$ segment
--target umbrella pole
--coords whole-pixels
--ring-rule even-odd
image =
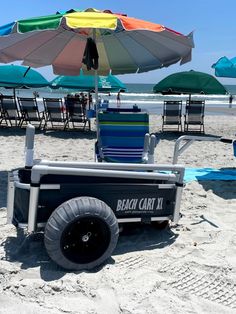
[[[98,99],[98,73],[96,69],[95,72],[95,99],[96,107],[97,109]]]
[[[99,71],[95,70],[95,100],[96,110],[97,112],[98,97],[98,72]],[[96,44],[96,29],[93,29],[93,39]]]
[[[95,102],[96,118],[96,123],[98,123],[98,72],[99,71],[95,70]],[[93,39],[96,44],[96,29],[93,29]],[[98,124],[97,126],[97,141],[98,139]]]

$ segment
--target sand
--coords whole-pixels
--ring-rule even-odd
[[[0,313],[16,313],[20,314],[37,313],[96,313],[103,314],[122,313],[127,314],[182,313],[222,313],[236,313],[236,181],[218,181],[192,182],[185,185],[181,205],[182,217],[178,224],[163,230],[157,230],[150,227],[134,228],[119,237],[118,245],[109,261],[103,266],[91,272],[65,272],[50,260],[44,248],[42,234],[27,242],[21,232],[16,233],[15,227],[6,224],[6,207],[7,171],[23,165],[24,130],[0,129],[0,154]],[[66,132],[56,131],[43,133],[36,131],[35,158],[61,160],[94,161],[94,152],[95,132]],[[236,161],[232,152],[232,145],[216,142],[195,142],[179,159],[179,163],[192,167],[236,168]],[[157,133],[161,139],[155,151],[155,161],[159,163],[168,163],[172,161],[174,144],[179,135],[176,133],[160,134],[161,124],[161,117],[151,116],[151,131]],[[234,138],[236,131],[236,116],[205,116],[206,134]]]

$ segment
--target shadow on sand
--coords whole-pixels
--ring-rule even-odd
[[[82,139],[96,139],[96,131],[94,130],[87,130],[83,131],[82,129],[70,130],[56,129],[47,130],[39,129],[36,126],[35,130],[35,134],[44,134],[45,136],[49,136],[57,138],[66,139],[77,139],[78,137]],[[1,128],[0,129],[0,136],[6,137],[18,135],[16,136],[25,136],[26,134],[26,129],[24,126],[23,128],[17,127],[3,127]]]
[[[96,132],[94,131],[85,131],[79,130],[75,131],[69,130],[64,131],[62,130],[47,130],[44,134],[45,136],[57,138],[62,139],[84,139],[89,139],[93,140],[96,139]]]
[[[213,138],[218,137],[212,134],[203,133],[191,131],[192,132],[180,132],[172,130],[171,131],[167,131],[154,133],[156,135],[157,139],[162,140],[176,141],[179,137],[186,135],[196,136],[207,137],[211,137]]]
[[[121,232],[118,243],[113,255],[117,255],[137,251],[142,251],[147,250],[160,249],[170,245],[176,240],[177,236],[168,226],[162,229],[158,229],[158,228],[148,224],[142,225],[138,223],[132,223],[128,224],[124,224],[124,228],[123,232]]]
[[[202,180],[197,182],[203,187],[205,191],[209,191],[210,190],[216,195],[226,200],[230,200],[235,199],[236,201],[236,190],[235,185],[236,187],[236,182],[235,180],[231,181],[223,181],[219,180],[203,181]]]
[[[1,127],[0,130],[0,135],[4,137],[15,136],[15,135],[20,136],[25,136],[26,130],[25,128],[13,127]]]
[[[43,280],[47,281],[51,281],[59,279],[63,277],[67,272],[65,271],[50,260],[49,256],[48,256],[44,246],[43,233],[39,233],[31,235],[25,235],[23,229],[17,229],[17,236],[8,236],[2,244],[5,250],[5,260],[12,262],[21,262],[21,269],[26,270],[32,268],[40,267],[40,275]]]
[[[25,235],[22,229],[18,229],[17,236],[11,236],[6,238],[5,242],[1,243],[4,247],[6,255],[5,260],[12,262],[21,262],[21,269],[26,269],[40,267],[40,275],[43,280],[48,281],[56,280],[62,278],[65,274],[71,271],[66,271],[51,261],[44,246],[43,237],[43,233],[39,233],[29,236]],[[156,228],[146,225],[139,226],[137,225],[127,227],[124,232],[122,232],[119,238],[117,246],[113,254],[113,256],[129,252],[159,249],[172,244],[178,236],[167,227],[162,230],[157,230]],[[101,270],[104,266],[104,264],[88,272],[95,273]],[[105,264],[116,264],[112,257],[107,260]],[[70,272],[78,274],[81,272]]]

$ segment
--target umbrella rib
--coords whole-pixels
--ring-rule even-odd
[[[28,67],[23,76],[24,78],[26,76],[31,67]]]

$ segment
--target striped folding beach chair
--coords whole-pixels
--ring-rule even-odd
[[[47,130],[49,122],[51,124],[51,128],[58,128],[56,129],[63,127],[63,131],[64,130],[68,127],[69,120],[68,119],[68,115],[66,111],[61,98],[43,98],[43,100],[45,111],[45,127]]]
[[[32,124],[36,124],[39,129],[41,128],[42,124],[43,124],[45,123],[45,119],[44,112],[39,112],[39,110],[36,98],[35,97],[33,98],[17,97],[19,106],[21,113],[22,117],[21,126],[22,126],[24,122],[27,126],[28,123]]]
[[[167,130],[171,131],[175,130],[177,127],[177,131],[181,131],[182,133],[182,121],[181,123],[182,115],[182,101],[164,101],[163,111],[162,120],[162,131]]]
[[[187,101],[186,106],[186,111],[184,117],[184,131],[187,132],[192,131],[205,133],[204,126],[204,115],[205,105],[205,101],[193,100],[189,101],[191,102]]]
[[[100,161],[110,162],[141,163],[147,162],[145,136],[149,131],[149,117],[147,113],[98,113],[98,140],[95,148],[97,160]]]
[[[1,111],[0,118],[0,125],[9,126],[21,126],[22,121],[22,117],[15,98],[14,96],[10,96],[2,95],[0,98],[0,107]]]

